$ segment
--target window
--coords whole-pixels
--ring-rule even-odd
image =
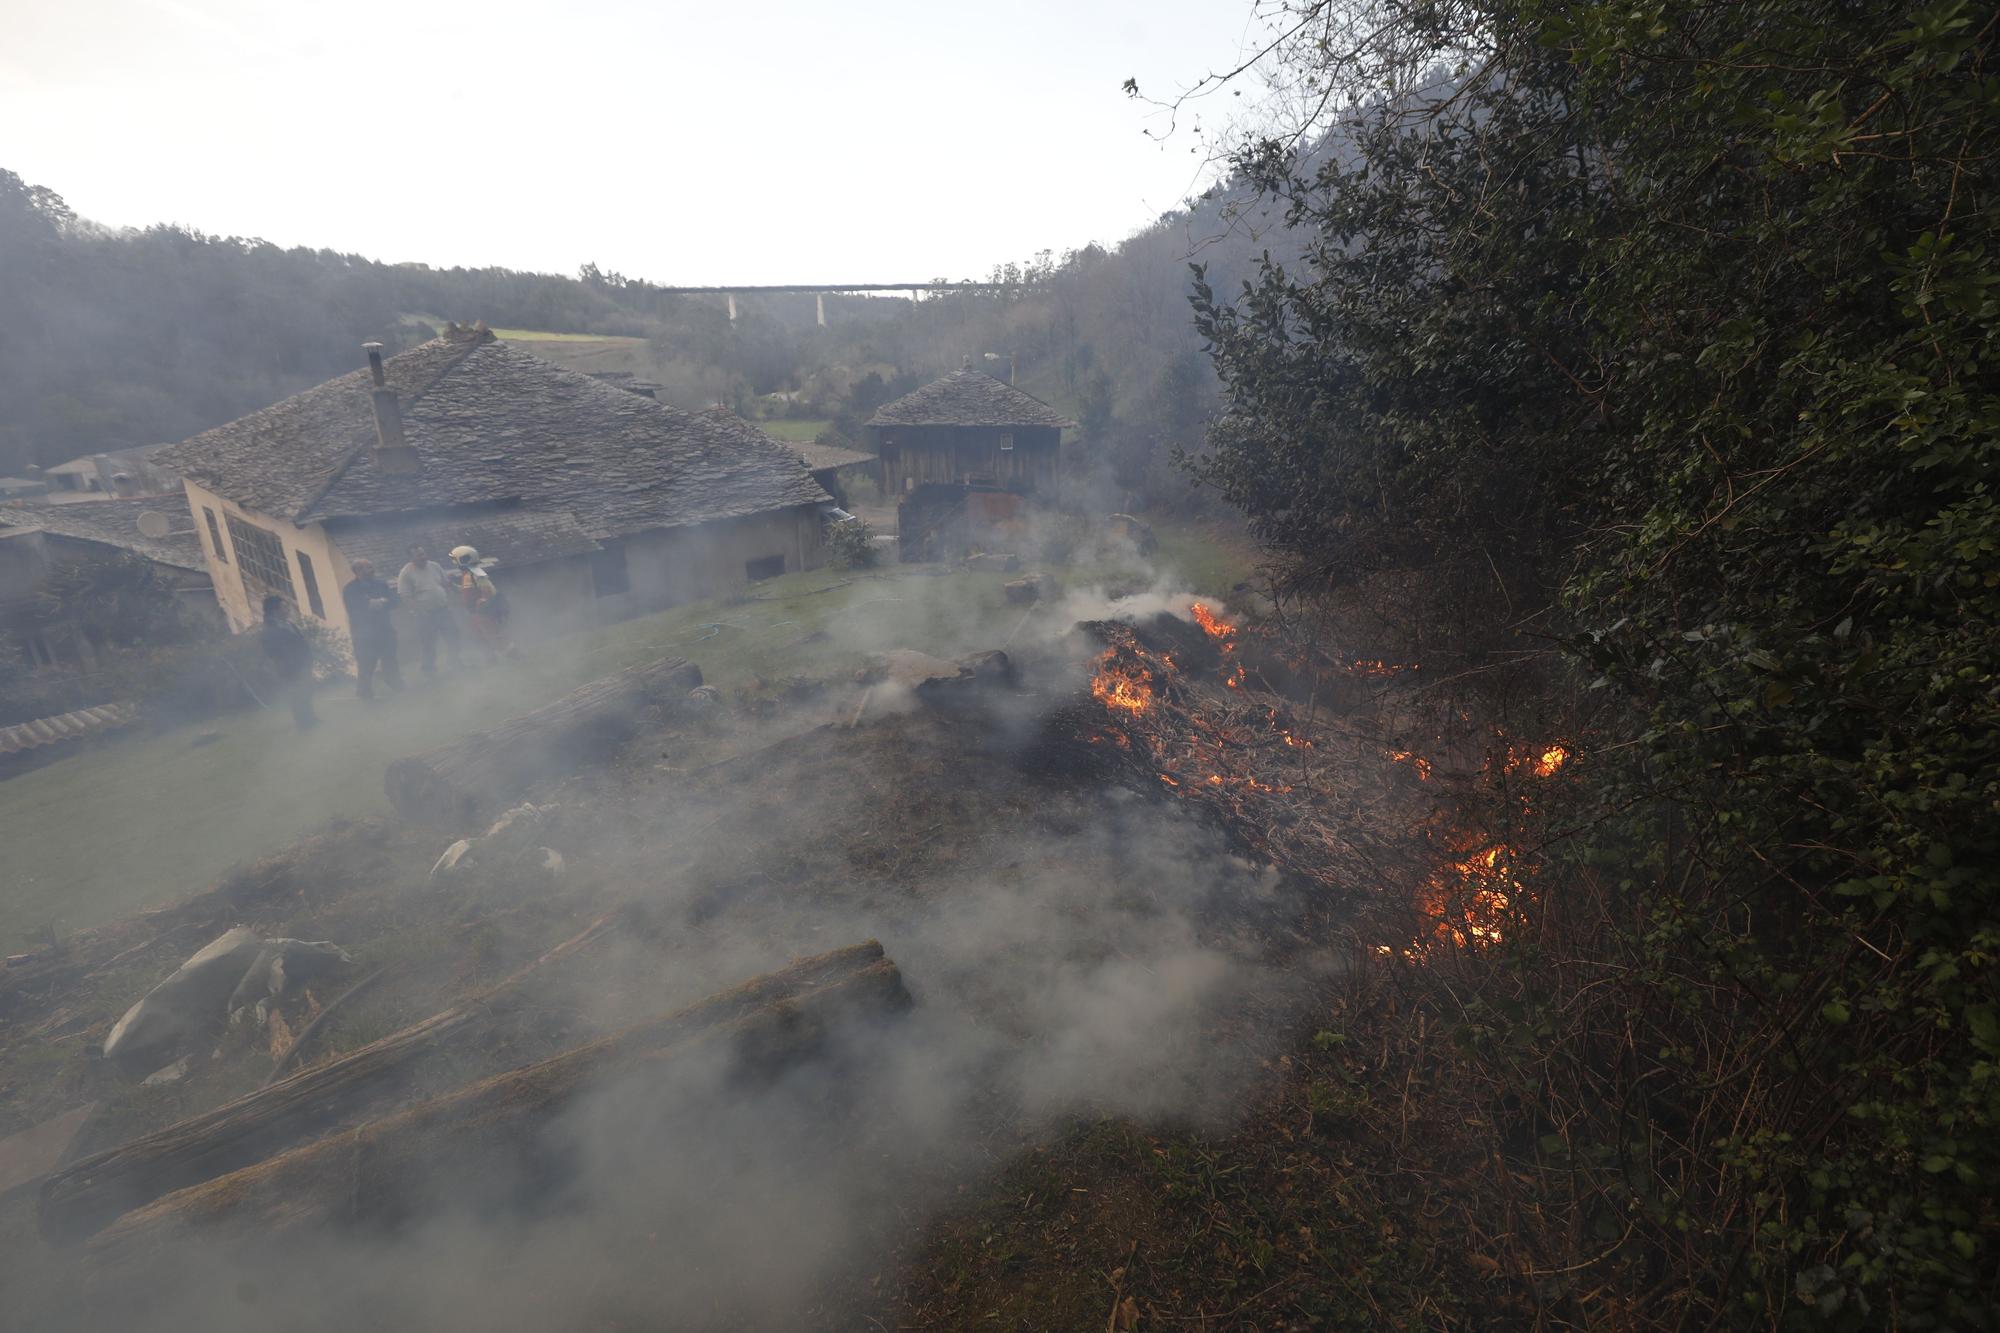
[[[227,514],[226,521],[232,545],[236,553],[244,590],[251,603],[253,611],[259,611],[265,596],[274,594],[297,606],[297,594],[281,541],[272,533],[248,523],[233,514]]]
[[[1002,433],[999,437],[998,447],[1000,451],[1011,452],[1014,448],[1014,435],[1010,433]]]
[[[629,591],[629,577],[625,547],[621,544],[612,544],[591,555],[591,566],[596,597],[620,595]]]
[[[216,514],[212,508],[204,507],[203,511],[214,554],[220,563],[229,563]]]
[[[785,557],[781,554],[763,557],[746,562],[746,577],[753,582],[776,577],[785,573]]]
[[[325,610],[317,583],[313,564],[310,557],[301,549],[296,554],[311,613],[320,619],[325,620]]]

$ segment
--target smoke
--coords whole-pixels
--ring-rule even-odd
[[[1189,614],[1185,582],[1141,565],[1063,590],[1008,622],[1034,687],[967,720],[910,701],[858,731],[808,731],[851,701],[743,728],[738,747],[773,746],[772,757],[688,781],[671,761],[657,787],[588,773],[553,795],[566,812],[554,839],[588,893],[641,906],[654,929],[601,950],[559,979],[548,1004],[586,1034],[686,1005],[804,954],[880,938],[917,1003],[908,1016],[841,1030],[832,1050],[769,1081],[744,1083],[717,1050],[595,1088],[542,1130],[530,1167],[498,1157],[489,1176],[381,1233],[344,1231],[273,1243],[186,1241],[138,1287],[113,1276],[74,1303],[76,1328],[122,1316],[161,1330],[342,1329],[362,1326],[495,1329],[852,1327],[869,1277],[952,1198],[1073,1118],[1126,1116],[1147,1124],[1225,1128],[1256,1089],[1266,1052],[1245,1034],[1297,1001],[1323,959],[1274,954],[1269,919],[1304,910],[1273,870],[1245,861],[1182,809],[1127,790],[1036,780],[1012,763],[1076,677],[1069,633],[1078,621]],[[507,716],[517,695],[670,651],[696,658],[814,634],[817,658],[838,665],[900,646],[947,652],[999,645],[1003,635],[954,580],[891,570],[859,575],[804,613],[749,597],[671,641],[620,645],[621,630],[543,645],[532,662],[444,680],[422,726],[461,730],[467,715]],[[358,767],[379,783],[382,741],[356,729],[326,727],[274,749],[245,749],[271,807],[304,799],[297,773]],[[241,847],[249,823],[210,832]]]
[[[735,864],[719,862],[644,888],[657,920],[702,922],[654,943],[630,941],[576,976],[567,1003],[595,1010],[593,1026],[675,1006],[805,953],[877,936],[900,967],[917,1004],[904,1018],[843,1028],[833,1051],[766,1084],[737,1079],[719,1049],[672,1061],[670,1078],[636,1076],[595,1089],[547,1128],[532,1158],[563,1166],[510,1179],[504,1167],[387,1236],[323,1235],[302,1243],[224,1251],[196,1242],[170,1284],[145,1293],[146,1326],[207,1330],[376,1326],[524,1330],[609,1327],[740,1328],[849,1327],[859,1281],[957,1190],[1071,1117],[1128,1116],[1150,1123],[1225,1127],[1256,1083],[1260,1052],[1240,1034],[1245,1007],[1286,1003],[1311,969],[1277,964],[1245,915],[1285,898],[1275,874],[1243,861],[1172,808],[1118,791],[1047,794],[1035,831],[1010,823],[959,832],[958,870],[915,886],[882,884],[779,902],[749,891],[714,895]],[[854,820],[857,803],[832,793],[796,812],[801,830]],[[776,838],[756,855],[785,855]]]
[[[1189,608],[1198,601],[1219,618],[1227,619],[1227,607],[1220,599],[1195,593],[1170,572],[1155,573],[1148,584],[1133,591],[1099,583],[1066,590],[1044,623],[1052,629],[1065,632],[1080,622],[1113,619],[1140,622],[1164,613],[1193,623]]]

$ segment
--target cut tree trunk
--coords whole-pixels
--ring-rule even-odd
[[[385,789],[394,808],[406,818],[460,829],[497,813],[535,783],[602,759],[636,732],[647,705],[681,700],[702,680],[699,669],[681,658],[664,658],[584,685],[546,706],[445,746],[392,762],[385,772]]]
[[[446,1010],[359,1049],[209,1111],[73,1163],[44,1182],[40,1200],[40,1223],[44,1236],[56,1245],[80,1242],[122,1214],[169,1193],[251,1165],[342,1125],[351,1125],[382,1109],[415,1082],[425,1056],[463,1044],[490,1030],[531,997],[524,983],[539,969],[575,955],[619,928],[622,914],[612,912],[494,986]],[[797,963],[750,983],[758,1002],[784,997],[881,959],[881,947],[873,942]]]
[[[265,914],[276,904],[302,894],[331,894],[348,881],[379,877],[388,824],[381,820],[338,821],[328,831],[307,836],[283,850],[229,870],[214,886],[181,902],[80,931],[56,943],[9,958],[0,965],[0,1020],[24,1025],[52,1011],[95,975],[143,959],[179,959],[225,928]]]
[[[500,982],[443,1011],[341,1057],[134,1140],[83,1157],[49,1177],[40,1195],[40,1224],[45,1238],[58,1245],[81,1241],[123,1213],[165,1194],[250,1164],[381,1107],[411,1084],[421,1058],[490,1030],[528,996],[524,983],[539,969],[575,955],[619,928],[622,913],[606,914]]]
[[[858,967],[846,966],[875,950],[863,946],[830,954],[751,981],[680,1011],[639,1023],[545,1061],[497,1076],[163,1198],[121,1218],[91,1241],[90,1251],[100,1276],[142,1277],[152,1263],[172,1263],[173,1243],[189,1237],[229,1247],[278,1241],[327,1226],[387,1227],[425,1216],[449,1201],[461,1202],[526,1184],[558,1185],[566,1168],[561,1149],[545,1133],[584,1091],[643,1076],[664,1117],[678,1096],[698,1097],[719,1072],[726,1087],[773,1076],[821,1050],[824,1034],[844,1021],[878,1019],[901,1012],[910,1002],[894,963],[878,956]],[[801,972],[817,970],[825,984],[800,990]],[[693,1073],[676,1092],[673,1073]]]

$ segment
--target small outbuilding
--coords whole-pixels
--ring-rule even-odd
[[[901,498],[921,485],[940,484],[1002,490],[1052,503],[1060,498],[1061,431],[1077,424],[1033,396],[968,366],[881,407],[867,424],[880,464],[886,495]]]
[[[191,527],[169,532],[158,501],[142,497],[63,505],[48,503],[0,504],[0,641],[6,652],[31,669],[96,670],[103,645],[93,632],[46,604],[43,594],[54,584],[96,567],[134,558],[150,563],[154,577],[145,595],[177,601],[190,616],[199,616],[214,603],[202,552]],[[149,513],[163,524],[157,537],[142,531],[140,517]]]

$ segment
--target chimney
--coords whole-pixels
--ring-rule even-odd
[[[363,344],[367,354],[372,382],[373,409],[377,434],[377,445],[373,453],[373,462],[378,471],[388,475],[413,475],[421,470],[416,450],[407,443],[396,391],[386,386],[386,379],[379,341]]]

